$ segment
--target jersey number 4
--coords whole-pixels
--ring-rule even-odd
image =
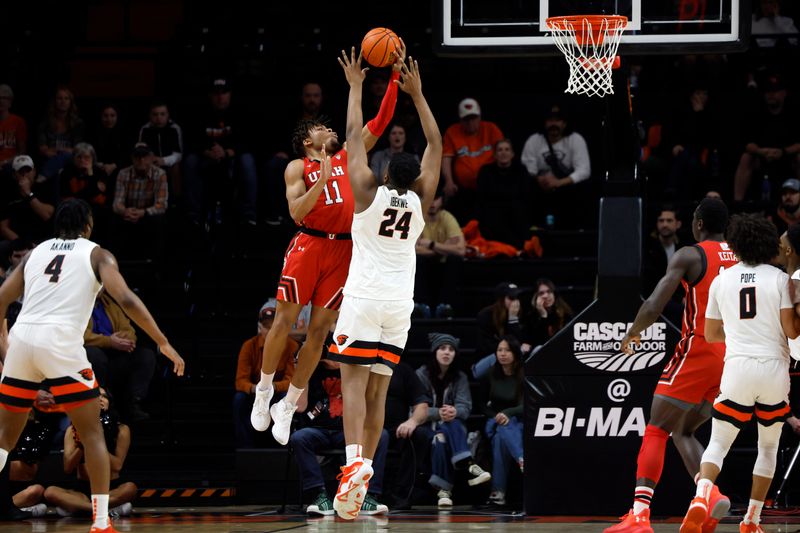
[[[50,275],[49,282],[56,283],[59,281],[59,277],[62,271],[63,262],[66,255],[56,255],[52,260],[45,268],[44,273]]]
[[[412,211],[406,211],[398,218],[398,210],[389,208],[385,210],[383,214],[384,218],[378,231],[379,235],[392,238],[395,231],[401,232],[399,238],[403,240],[407,239],[410,231]]]
[[[741,289],[739,293],[740,311],[740,319],[753,319],[756,315],[756,287],[746,287]]]

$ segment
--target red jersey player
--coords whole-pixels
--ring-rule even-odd
[[[277,294],[278,303],[273,326],[265,339],[261,379],[257,387],[250,421],[256,430],[265,431],[273,420],[272,434],[277,442],[284,445],[288,442],[291,421],[297,402],[320,358],[325,340],[337,317],[348,272],[352,248],[350,233],[354,210],[354,200],[347,172],[347,150],[339,144],[337,134],[318,120],[302,120],[293,133],[293,146],[300,157],[290,162],[285,172],[286,192],[290,215],[301,228],[287,248]],[[272,380],[289,334],[303,306],[309,302],[313,306],[306,339],[298,355],[298,364],[286,397],[269,407],[273,393]],[[368,151],[373,147],[391,119],[396,104],[400,67],[405,58],[405,47],[402,41],[388,87],[377,116],[366,124],[362,131],[362,137]],[[323,176],[319,164],[330,157],[330,176]]]
[[[648,299],[643,303],[622,343],[622,351],[632,354],[632,343],[639,344],[642,331],[653,324],[680,283],[686,292],[681,339],[672,358],[665,367],[655,391],[648,423],[638,457],[637,477],[633,507],[619,524],[606,529],[603,533],[652,533],[649,517],[650,502],[662,471],[667,438],[671,435],[689,473],[693,478],[699,471],[703,448],[694,435],[695,430],[710,417],[712,404],[718,393],[723,366],[724,345],[706,343],[704,336],[705,311],[711,283],[721,270],[735,265],[737,260],[722,237],[728,220],[727,208],[721,200],[705,198],[695,210],[692,223],[692,232],[698,244],[679,249],[670,260],[666,272]],[[719,519],[727,513],[731,502],[714,487],[708,519],[703,526],[703,533],[713,532]]]

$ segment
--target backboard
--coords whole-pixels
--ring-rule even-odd
[[[749,0],[491,0],[434,0],[437,12],[434,16],[438,50],[441,55],[466,56],[517,55],[550,55],[558,52],[547,32],[544,22],[548,17],[565,15],[612,14],[627,16],[629,22],[620,44],[620,54],[644,55],[649,54],[716,53],[744,50],[748,44],[751,19]]]

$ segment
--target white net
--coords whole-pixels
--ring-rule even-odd
[[[547,26],[556,45],[566,57],[570,72],[566,93],[603,97],[607,94],[613,94],[612,70],[622,34],[627,24],[626,16],[576,16],[574,17],[557,17],[547,19]]]

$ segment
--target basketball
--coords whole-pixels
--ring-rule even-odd
[[[368,32],[364,37],[361,45],[363,58],[371,65],[375,67],[384,67],[393,63],[396,58],[396,50],[400,48],[400,41],[397,35],[391,30],[387,28],[374,28]]]

